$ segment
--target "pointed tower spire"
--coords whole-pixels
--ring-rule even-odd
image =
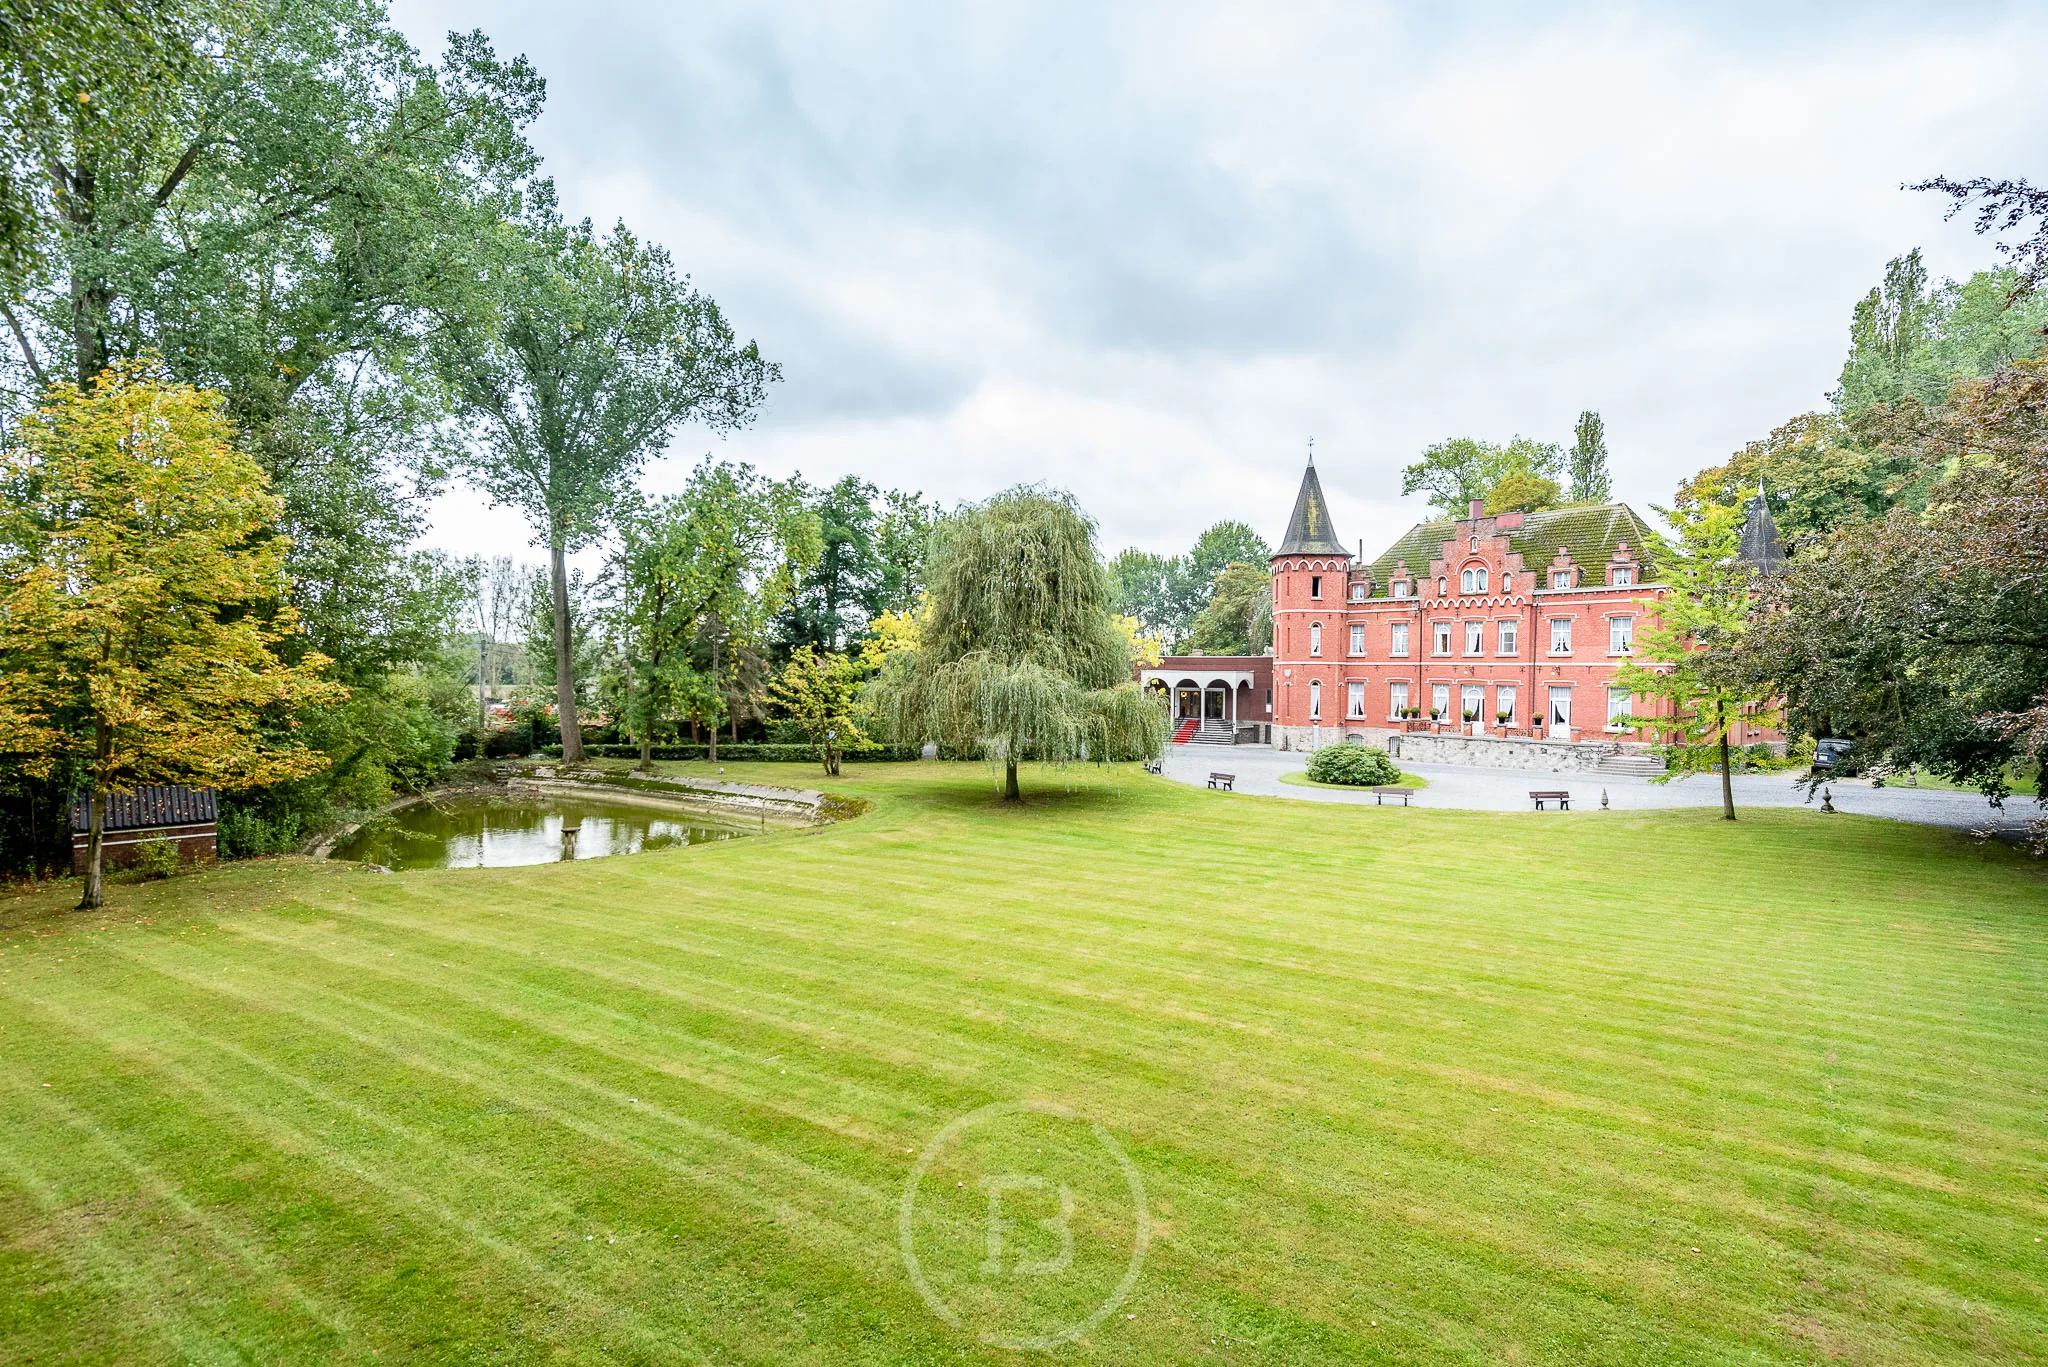
[[[1348,551],[1333,532],[1325,497],[1312,461],[1305,470],[1289,524],[1276,554],[1330,554],[1348,556]]]
[[[1760,480],[1758,494],[1748,501],[1736,561],[1762,574],[1769,575],[1782,573],[1788,561],[1767,503],[1763,485]]]

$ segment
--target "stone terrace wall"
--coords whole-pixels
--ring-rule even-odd
[[[1602,757],[1611,753],[1638,754],[1650,752],[1646,745],[1607,742],[1573,742],[1408,733],[1387,737],[1388,753],[1401,760],[1423,763],[1459,764],[1548,771],[1590,771],[1596,769]]]

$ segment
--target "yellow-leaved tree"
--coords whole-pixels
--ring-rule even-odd
[[[89,391],[56,385],[0,449],[0,754],[32,774],[47,775],[67,755],[80,758],[90,789],[88,855],[81,909],[102,904],[102,836],[108,797],[148,783],[243,788],[316,773],[328,760],[291,737],[297,708],[346,697],[345,689],[320,677],[326,658],[309,653],[294,667],[280,662],[271,647],[299,628],[284,599],[286,542],[274,532],[281,506],[254,460],[234,447],[218,394],[160,380],[141,364],[104,371]]]

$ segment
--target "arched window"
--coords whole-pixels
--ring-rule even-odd
[[[1440,597],[1447,595],[1447,577],[1440,577],[1439,580],[1438,592]]]
[[[1321,684],[1319,680],[1311,680],[1309,691],[1309,714],[1312,721],[1319,720],[1321,711]]]
[[[1486,592],[1488,575],[1485,567],[1468,567],[1461,572],[1461,592],[1468,594]]]
[[[1504,572],[1500,586],[1500,590],[1504,595],[1511,592],[1512,576]]]
[[[1320,656],[1322,648],[1322,624],[1313,622],[1310,627],[1310,655]]]

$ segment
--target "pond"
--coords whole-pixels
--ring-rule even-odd
[[[594,799],[462,794],[416,803],[377,818],[335,845],[329,857],[380,864],[395,870],[466,867],[504,867],[627,854],[734,838],[759,833],[757,822]],[[571,853],[565,851],[564,826],[577,827]]]

